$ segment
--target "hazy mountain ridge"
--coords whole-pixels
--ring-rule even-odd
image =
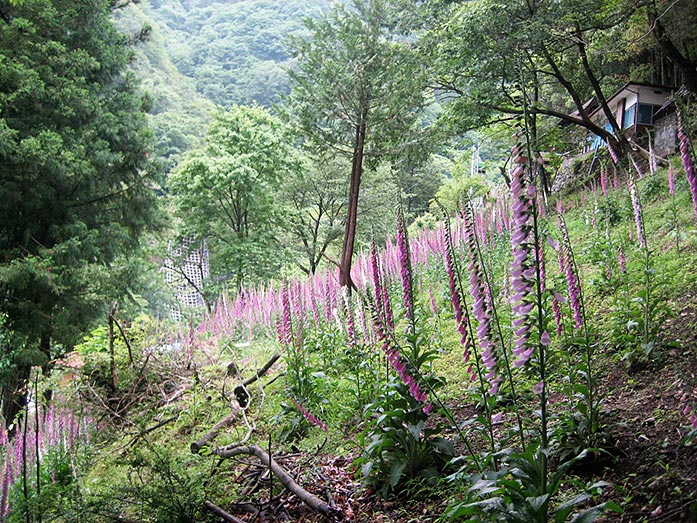
[[[154,1],[137,7],[150,18],[153,29],[153,44],[161,47],[172,65],[182,74],[190,78],[199,94],[219,105],[258,103],[267,106],[278,100],[279,95],[288,91],[286,68],[290,65],[290,57],[286,47],[286,38],[303,30],[302,20],[309,16],[315,16],[330,3],[324,0],[278,2],[274,0],[253,0],[242,2],[232,1],[170,2]]]
[[[327,0],[291,0],[280,2],[274,0],[220,1],[153,0],[132,4],[116,13],[118,23],[127,34],[137,35],[145,29],[148,37],[135,48],[132,68],[141,79],[144,90],[151,95],[153,102],[152,126],[157,138],[159,155],[168,160],[171,168],[183,152],[201,143],[215,106],[258,103],[263,106],[270,106],[289,90],[286,69],[291,66],[291,58],[286,48],[287,36],[303,31],[303,18],[317,15],[332,3]]]

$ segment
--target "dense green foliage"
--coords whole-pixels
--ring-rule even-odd
[[[0,24],[1,81],[0,161],[2,165],[0,225],[0,313],[16,338],[14,352],[9,356],[20,382],[34,363],[46,366],[55,357],[50,348],[52,342],[69,347],[81,334],[86,325],[103,312],[103,302],[120,298],[130,286],[129,277],[120,280],[115,265],[125,266],[136,250],[141,232],[152,223],[157,204],[153,191],[158,180],[158,167],[150,161],[151,137],[143,114],[150,102],[137,91],[134,75],[124,72],[128,61],[127,40],[113,27],[108,2],[49,2],[38,0],[25,2],[14,11],[13,22]],[[9,395],[3,403],[8,424],[14,416]],[[10,395],[16,384],[4,388]]]
[[[276,239],[284,218],[278,196],[282,180],[293,178],[300,167],[298,159],[290,146],[282,125],[261,107],[234,107],[218,114],[209,131],[205,148],[191,153],[176,171],[168,178],[183,234],[206,240],[212,253],[211,272],[213,280],[223,287],[229,281],[233,289],[241,289],[243,284],[263,281],[278,273],[284,262],[283,248]]]
[[[150,1],[150,9],[157,28],[162,34],[162,44],[175,67],[182,74],[194,80],[197,92],[219,105],[258,103],[267,107],[288,91],[287,67],[292,63],[284,41],[290,35],[302,32],[302,21],[305,17],[318,15],[329,3],[325,0],[275,2],[270,0],[241,1],[237,0],[213,1]]]
[[[0,3],[0,373],[4,430],[0,430],[0,520],[11,522],[213,521],[211,500],[230,511],[257,510],[258,519],[312,519],[280,487],[269,455],[302,485],[336,506],[316,509],[368,521],[589,521],[616,511],[636,520],[697,517],[697,489],[692,468],[697,427],[694,336],[695,326],[697,176],[694,171],[695,103],[695,1],[689,0],[448,1],[358,0],[343,3],[257,0],[150,0],[14,0]],[[584,104],[592,96],[602,106],[608,95],[628,80],[687,86],[675,99],[681,122],[681,155],[657,159],[646,135],[629,135],[589,117]],[[187,310],[187,325],[153,319],[159,310],[138,295],[158,292],[153,260],[164,259],[163,247],[145,233],[165,224],[168,239],[210,252],[210,272],[199,289],[207,310]],[[550,194],[551,178],[567,152],[584,144],[588,130],[614,145],[615,160],[605,151],[575,162],[585,178],[572,181],[568,195]],[[384,515],[353,493],[359,489],[420,507]],[[626,462],[630,457],[642,463],[622,477]],[[365,514],[350,514],[360,502]]]

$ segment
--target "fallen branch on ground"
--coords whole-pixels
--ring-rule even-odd
[[[237,402],[231,402],[233,411],[224,418],[216,423],[207,433],[198,440],[191,443],[190,448],[192,453],[197,453],[211,441],[215,438],[222,429],[230,425],[238,418],[239,418],[242,411],[236,403]]]
[[[228,513],[219,507],[208,501],[204,501],[204,507],[211,512],[215,514],[224,520],[231,523],[245,523],[244,521]]]
[[[215,438],[222,429],[232,425],[233,422],[244,414],[244,409],[246,408],[249,397],[246,387],[265,375],[275,362],[280,358],[280,354],[274,354],[265,365],[258,369],[254,375],[246,380],[236,388],[234,393],[236,399],[231,401],[232,412],[218,422],[198,440],[191,443],[190,447],[192,453],[197,453]],[[248,432],[244,439],[235,446],[246,443],[252,434]],[[250,427],[249,422],[246,426]],[[249,430],[253,430],[252,426]]]
[[[268,467],[279,480],[281,484],[295,495],[302,501],[311,508],[324,515],[331,518],[340,520],[345,517],[342,511],[334,508],[303,488],[261,448],[255,445],[249,445],[247,446],[239,446],[231,449],[221,448],[212,450],[212,454],[225,458],[242,455],[252,455],[258,458],[264,465]]]

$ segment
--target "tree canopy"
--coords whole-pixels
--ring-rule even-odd
[[[294,39],[294,49],[298,64],[291,72],[292,92],[287,101],[289,117],[297,126],[310,147],[333,150],[351,160],[350,186],[340,266],[341,285],[350,285],[350,269],[354,246],[360,186],[364,159],[375,165],[406,149],[420,130],[418,116],[425,103],[426,76],[411,41],[394,30],[397,13],[393,5],[387,0],[356,0],[349,6],[337,5],[332,12],[320,19],[306,21],[309,37]]]
[[[229,281],[234,289],[238,289],[245,283],[257,282],[276,274],[284,262],[283,249],[276,238],[283,221],[282,205],[277,196],[282,180],[299,170],[299,161],[289,142],[287,134],[281,123],[261,107],[234,106],[217,114],[208,134],[206,144],[203,148],[191,152],[183,163],[169,178],[169,186],[174,196],[175,206],[183,235],[206,240],[211,251],[211,279],[224,287]]]
[[[0,187],[0,315],[19,341],[24,354],[5,354],[16,378],[28,377],[27,365],[38,363],[46,364],[55,356],[50,349],[52,341],[68,348],[100,311],[110,276],[106,269],[122,255],[137,248],[140,235],[152,222],[157,205],[153,190],[158,178],[158,167],[150,161],[151,135],[144,119],[149,100],[138,93],[136,79],[125,71],[129,55],[126,38],[117,32],[111,21],[108,1],[27,0],[14,8],[12,22],[0,23],[0,162],[2,169]],[[3,406],[6,421],[11,423],[16,407],[6,396]],[[17,390],[11,383],[5,390],[11,395]]]

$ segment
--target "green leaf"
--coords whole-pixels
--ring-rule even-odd
[[[389,479],[389,483],[392,488],[396,487],[400,480],[407,463],[403,461],[400,461],[393,464],[390,471]]]

